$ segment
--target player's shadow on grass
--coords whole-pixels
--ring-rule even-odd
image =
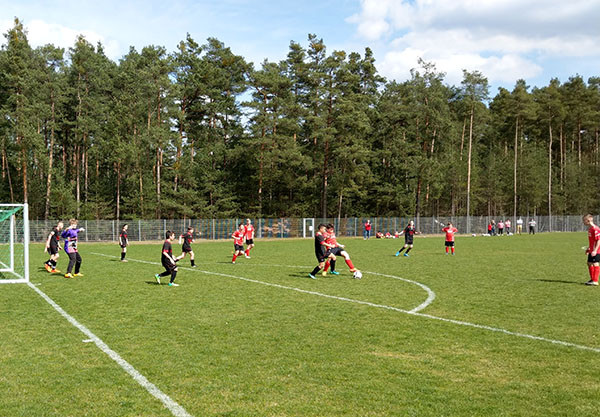
[[[146,284],[151,285],[161,285],[159,284],[155,281],[145,281]]]
[[[308,278],[309,272],[296,272],[288,275],[289,277],[296,278]],[[320,274],[319,275],[320,277]]]
[[[562,280],[541,279],[540,279],[537,280],[541,282],[556,283],[562,284],[581,285],[585,285],[585,283]]]

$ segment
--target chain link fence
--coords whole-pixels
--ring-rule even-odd
[[[258,239],[267,238],[311,238],[318,223],[334,223],[338,236],[349,237],[363,237],[365,220],[370,220],[372,225],[371,238],[378,232],[394,234],[403,230],[410,220],[414,220],[418,231],[427,234],[441,234],[441,225],[451,221],[460,233],[473,233],[480,234],[487,233],[487,226],[493,218],[485,216],[471,216],[468,222],[467,217],[436,218],[430,217],[383,217],[337,218],[307,218],[251,219],[256,230],[255,234]],[[177,220],[158,219],[154,220],[129,220],[125,221],[109,220],[81,220],[78,225],[86,230],[80,234],[80,241],[101,242],[117,242],[123,223],[128,225],[128,236],[130,241],[150,241],[163,240],[167,230],[173,231],[178,235],[183,234],[189,226],[195,227],[195,238],[208,240],[229,239],[243,219],[181,219]],[[586,230],[580,216],[535,216],[535,232],[581,232]],[[30,241],[35,242],[44,242],[56,222],[31,220],[30,225]],[[532,217],[523,216],[523,232],[528,233],[528,224]],[[512,223],[511,231],[515,233],[518,217],[510,219]],[[496,223],[500,220],[495,218]]]

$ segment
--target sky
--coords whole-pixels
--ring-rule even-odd
[[[379,73],[388,79],[401,82],[410,78],[410,68],[418,68],[418,58],[436,64],[437,70],[446,74],[445,83],[460,86],[464,70],[479,71],[488,78],[492,97],[500,86],[512,90],[517,80],[523,79],[532,87],[544,87],[554,77],[565,83],[570,76],[581,75],[586,81],[591,76],[600,76],[600,0],[278,0],[173,0],[119,1],[111,0],[81,1],[63,0],[44,1],[26,0],[0,0],[0,31],[4,33],[13,26],[14,17],[18,17],[26,27],[30,44],[35,47],[50,43],[67,49],[72,46],[77,35],[82,34],[93,44],[101,41],[108,57],[117,62],[133,45],[137,50],[149,45],[165,46],[170,53],[188,33],[201,44],[209,37],[215,37],[258,68],[264,60],[275,61],[285,59],[291,40],[307,47],[307,35],[312,33],[323,39],[328,51],[340,50],[363,53],[367,46],[373,50]]]

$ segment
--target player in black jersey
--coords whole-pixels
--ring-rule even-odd
[[[319,263],[309,275],[310,279],[316,279],[316,276],[320,270],[324,268],[325,263],[329,256],[330,255],[329,250],[332,246],[326,242],[326,224],[319,224],[317,230],[315,234],[315,255]]]
[[[56,273],[61,272],[56,269],[57,265],[57,261],[59,257],[61,231],[64,225],[62,221],[59,221],[57,224],[49,234],[46,243],[45,248],[45,252],[49,253],[50,257],[44,264],[46,270],[51,273]]]
[[[119,238],[119,244],[121,248],[121,262],[128,262],[125,258],[127,250],[128,242],[128,233],[127,235],[128,225],[124,224],[120,233]]]
[[[405,257],[409,256],[408,254],[413,247],[413,235],[421,233],[416,231],[413,220],[411,220],[407,226],[399,235],[405,234],[405,243],[403,247],[398,251],[397,251],[395,255],[396,257],[400,255],[400,253],[406,249]]]
[[[195,262],[195,255],[192,249],[191,245],[194,241],[193,235],[194,233],[194,228],[190,226],[187,230],[187,232],[179,237],[179,243],[183,243],[182,246],[182,254],[176,258],[176,261],[183,259],[188,252],[190,255],[191,267],[196,267]]]
[[[155,274],[155,278],[157,282],[157,284],[161,285],[160,278],[162,277],[171,276],[168,286],[180,286],[174,282],[176,277],[178,269],[176,265],[176,260],[172,254],[172,243],[175,237],[175,233],[167,230],[166,235],[166,239],[163,244],[161,256],[161,263],[166,270],[160,274]]]

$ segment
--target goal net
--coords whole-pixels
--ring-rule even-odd
[[[28,208],[27,204],[0,204],[0,284],[5,283],[20,283],[29,281],[28,249],[29,237],[29,231]]]

